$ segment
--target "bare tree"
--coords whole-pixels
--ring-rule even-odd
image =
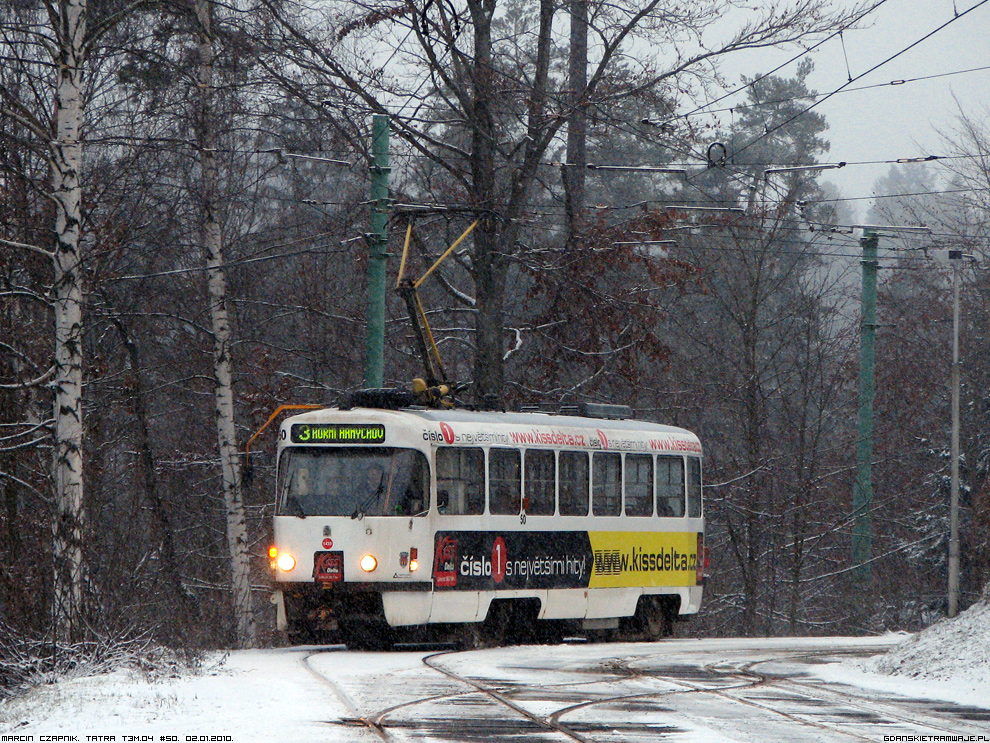
[[[283,72],[287,42],[295,45],[288,54],[296,69],[314,72],[337,90],[341,107],[357,102],[374,112],[403,111],[393,119],[397,132],[417,154],[432,159],[449,179],[448,197],[472,209],[483,219],[473,234],[470,265],[475,286],[474,329],[474,396],[481,405],[499,405],[504,383],[506,283],[512,263],[519,254],[530,202],[539,181],[545,156],[569,118],[574,105],[568,83],[553,73],[555,3],[545,0],[535,7],[494,0],[465,0],[464,5],[409,1],[386,10],[376,5],[353,4],[333,7],[331,27],[288,16],[282,4],[265,1],[282,38],[271,42],[280,62],[271,69],[304,98],[307,93]],[[589,22],[595,31],[593,65],[589,71],[582,101],[601,106],[702,73],[704,66],[731,52],[795,42],[847,24],[860,10],[830,13],[816,0],[767,8],[757,18],[711,48],[693,49],[687,42],[720,20],[721,2],[706,3],[673,13],[658,0],[640,4],[589,4]],[[638,74],[617,78],[612,74],[624,55],[636,55],[636,42],[648,50],[651,44],[669,44],[678,51],[666,67],[641,56]],[[376,42],[394,50],[393,62],[377,59]],[[322,16],[314,7],[308,17]]]
[[[83,292],[85,251],[81,236],[82,202],[83,131],[92,70],[91,52],[104,34],[126,14],[126,7],[115,13],[92,13],[87,0],[50,0],[4,10],[9,70],[0,86],[0,114],[16,123],[33,150],[46,160],[50,176],[46,194],[52,205],[52,245],[22,243],[5,238],[3,245],[46,257],[53,267],[51,305],[54,317],[53,418],[54,436],[52,468],[55,498],[55,517],[53,527],[54,581],[54,619],[59,636],[73,640],[82,630],[80,620],[86,576],[83,555],[84,493],[83,348]]]
[[[820,620],[825,605],[809,600],[808,580],[842,567],[833,550],[842,521],[842,463],[848,336],[837,310],[841,303],[831,271],[823,270],[822,233],[809,233],[799,204],[814,204],[823,194],[808,172],[793,171],[767,178],[764,170],[779,162],[814,163],[829,146],[822,136],[828,125],[818,113],[792,118],[813,94],[803,83],[812,68],[804,64],[793,78],[768,77],[750,82],[748,103],[733,129],[722,134],[728,153],[726,166],[712,169],[698,180],[705,191],[738,210],[711,218],[696,233],[681,231],[671,255],[693,263],[701,273],[704,290],[671,305],[673,369],[684,370],[672,383],[689,386],[699,414],[693,425],[707,443],[709,494],[709,538],[722,580],[710,606],[713,614],[722,616],[726,626],[746,634],[770,634],[784,626],[797,633],[817,614]]]
[[[235,425],[232,362],[232,334],[227,304],[227,284],[223,266],[224,258],[221,227],[217,213],[219,208],[218,173],[216,162],[215,112],[212,103],[214,82],[213,19],[214,5],[212,0],[195,0],[194,7],[198,29],[199,99],[196,131],[201,173],[201,237],[208,278],[208,297],[214,346],[214,359],[216,422],[224,502],[226,507],[227,539],[231,565],[233,607],[239,647],[255,646],[257,633],[251,594],[251,553],[244,509],[242,470]]]

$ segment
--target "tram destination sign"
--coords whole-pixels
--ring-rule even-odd
[[[290,432],[291,443],[348,444],[382,444],[385,440],[385,426],[381,424],[307,424],[292,424]]]

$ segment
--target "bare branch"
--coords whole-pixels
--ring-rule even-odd
[[[15,248],[19,248],[36,252],[45,256],[52,260],[55,256],[54,252],[42,248],[37,246],[4,239],[0,237],[0,244]]]
[[[0,384],[0,389],[22,389],[40,386],[48,382],[56,372],[56,368],[54,365],[36,379],[13,384]]]

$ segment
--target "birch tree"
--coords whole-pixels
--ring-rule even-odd
[[[84,305],[86,272],[91,270],[95,249],[83,240],[83,132],[97,128],[87,122],[87,106],[97,95],[107,105],[118,88],[94,73],[107,55],[107,36],[151,0],[50,0],[2,10],[8,63],[0,80],[0,105],[5,123],[0,136],[27,146],[46,160],[50,179],[45,194],[51,206],[53,245],[33,244],[16,236],[6,225],[0,236],[5,246],[51,262],[52,287],[48,296],[39,295],[39,301],[49,301],[54,321],[54,357],[51,373],[36,373],[36,385],[49,383],[54,394],[52,478],[55,497],[53,527],[55,625],[60,638],[72,638],[78,634],[84,591],[87,584],[83,545],[85,521],[84,466]],[[233,412],[230,322],[228,318],[220,223],[215,121],[213,107],[214,66],[212,4],[205,1],[170,6],[170,12],[186,12],[196,25],[194,36],[198,60],[194,147],[199,156],[200,241],[207,270],[214,346],[215,416],[233,580],[238,643],[247,646],[255,643],[255,626],[250,606],[249,545],[244,514]],[[134,128],[111,139],[132,142]]]
[[[76,632],[83,591],[82,528],[83,516],[83,433],[82,378],[83,356],[82,331],[83,277],[80,239],[82,144],[80,137],[84,116],[84,75],[86,60],[86,0],[61,0],[51,21],[58,41],[56,61],[58,78],[55,102],[55,136],[52,155],[52,190],[56,208],[54,264],[55,360],[55,463],[56,521],[54,527],[55,583],[55,612],[63,635],[71,636]]]
[[[54,484],[53,559],[54,622],[59,637],[74,640],[81,632],[80,621],[86,577],[83,556],[84,505],[83,314],[84,250],[81,238],[81,172],[83,165],[83,140],[90,55],[96,42],[121,17],[115,14],[103,15],[98,23],[88,26],[88,0],[52,0],[5,10],[4,24],[10,32],[5,45],[12,53],[4,63],[10,67],[0,86],[0,114],[17,124],[35,152],[48,161],[49,187],[45,190],[53,208],[52,245],[27,244],[7,239],[0,240],[7,248],[29,251],[49,259],[52,271],[51,305],[54,323],[53,365],[50,385],[54,393],[52,478]],[[23,86],[10,85],[17,79]]]
[[[251,553],[244,508],[242,470],[237,441],[235,421],[232,362],[232,332],[228,309],[222,232],[219,217],[219,199],[215,113],[213,105],[214,63],[213,3],[209,0],[194,0],[197,29],[199,104],[196,119],[196,143],[201,171],[200,194],[200,235],[208,279],[208,298],[214,346],[214,358],[216,429],[220,461],[221,482],[226,510],[227,540],[230,556],[233,606],[238,646],[251,647],[256,644],[256,629],[251,592]]]

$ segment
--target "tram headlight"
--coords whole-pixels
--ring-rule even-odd
[[[366,554],[360,558],[359,564],[362,570],[369,573],[374,571],[377,567],[377,560],[372,554]]]
[[[277,556],[277,564],[279,569],[285,572],[291,571],[296,565],[296,560],[291,554],[284,552]]]
[[[409,564],[409,571],[415,571],[419,568],[418,555],[418,548],[411,548],[409,555],[410,559]]]

